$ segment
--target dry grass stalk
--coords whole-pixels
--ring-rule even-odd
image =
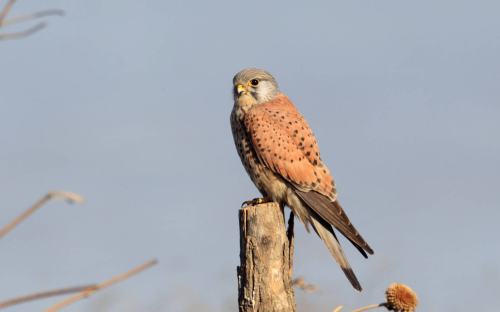
[[[24,31],[12,33],[4,33],[0,34],[0,40],[17,39],[21,38],[26,37],[46,27],[48,25],[44,22],[42,22]]]
[[[16,0],[9,0],[4,7],[1,13],[0,14],[0,27],[3,26],[3,22],[14,4]]]
[[[4,7],[0,13],[0,28],[9,25],[16,23],[27,21],[46,16],[53,15],[57,15],[61,16],[64,15],[64,11],[60,10],[46,10],[13,18],[6,20],[6,17],[10,11],[16,0],[9,0]],[[24,31],[17,32],[11,33],[6,33],[0,34],[0,40],[11,39],[15,39],[25,37],[30,35],[42,29],[48,25],[44,22],[41,22],[30,28]]]
[[[0,309],[13,305],[39,299],[55,296],[73,293],[80,292],[97,285],[93,284],[91,285],[80,286],[47,291],[46,291],[14,298],[0,302]]]
[[[144,270],[157,263],[158,262],[156,259],[149,262],[131,270],[120,275],[116,277],[102,283],[96,286],[89,288],[84,291],[69,298],[43,311],[44,312],[53,312],[59,310],[64,307],[74,302],[87,297],[99,290],[109,286]]]
[[[1,25],[2,27],[18,23],[27,21],[46,16],[55,15],[60,16],[64,16],[64,11],[55,9],[51,9],[53,10],[46,10],[33,13],[20,16],[8,19],[9,20],[4,20],[2,24]]]
[[[52,191],[47,194],[43,197],[17,218],[1,230],[0,231],[0,238],[2,238],[5,234],[11,230],[30,215],[49,200],[51,199],[60,201],[64,201],[70,203],[76,202],[80,204],[84,204],[84,199],[80,196],[74,193],[66,191]]]
[[[374,308],[378,307],[385,306],[385,303],[380,303],[382,304],[378,304],[372,305],[358,309],[352,312],[358,312]]]
[[[337,312],[341,310],[343,307],[342,305],[340,306],[333,311],[333,312]]]

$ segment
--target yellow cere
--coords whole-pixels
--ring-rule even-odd
[[[241,90],[245,92],[247,91],[246,87],[240,84],[237,86],[238,91],[242,91]]]

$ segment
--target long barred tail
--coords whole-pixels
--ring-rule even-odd
[[[310,211],[310,223],[313,227],[316,232],[324,242],[334,258],[339,265],[346,276],[352,285],[358,292],[362,292],[362,288],[349,263],[340,245],[331,225],[326,222],[313,211]]]

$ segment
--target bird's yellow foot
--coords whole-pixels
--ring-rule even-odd
[[[272,199],[268,196],[269,197],[261,198],[256,198],[252,200],[243,202],[241,207],[245,207],[243,206],[245,205],[249,206],[256,205],[263,203],[267,203],[272,201]]]

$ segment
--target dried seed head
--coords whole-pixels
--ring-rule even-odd
[[[418,305],[418,297],[408,286],[401,284],[394,283],[390,285],[388,289],[385,292],[387,296],[385,305],[389,311],[404,312],[410,312],[415,311]]]

